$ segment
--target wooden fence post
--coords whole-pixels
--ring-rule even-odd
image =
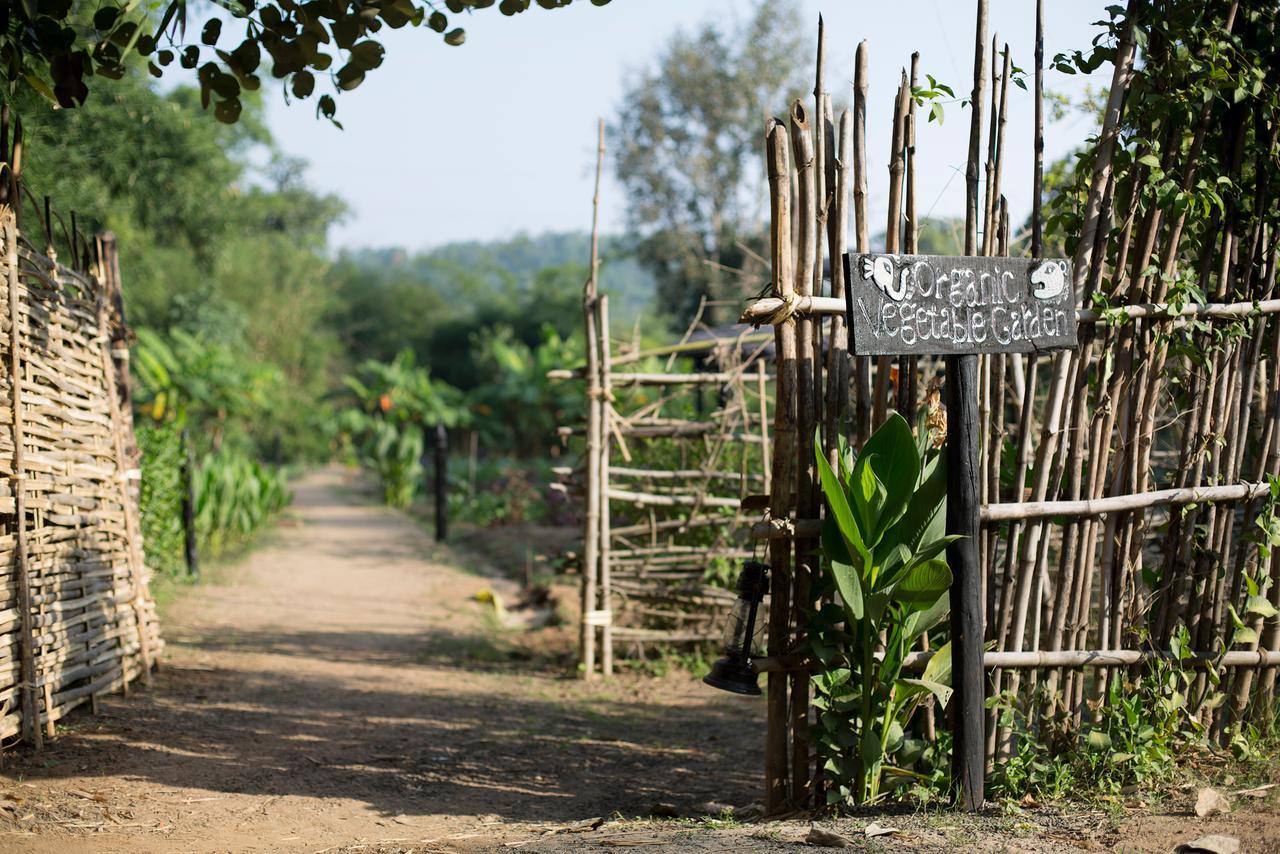
[[[985,713],[985,678],[983,668],[982,570],[977,547],[980,532],[978,480],[977,403],[978,356],[966,354],[948,357],[946,379],[948,423],[947,454],[947,534],[961,537],[947,547],[947,559],[954,576],[950,592],[955,722],[953,730],[953,779],[960,807],[972,811],[981,810],[984,801]]]
[[[612,593],[611,570],[611,524],[609,490],[610,474],[610,453],[613,425],[612,412],[611,348],[607,294],[598,298],[598,318],[600,341],[600,414],[599,481],[600,485],[599,504],[599,609],[598,618],[601,628],[601,645],[600,649],[601,671],[604,676],[611,676],[613,671]]]
[[[434,458],[435,537],[436,542],[445,542],[447,538],[448,515],[447,498],[447,468],[448,434],[443,422],[437,422],[435,427]]]
[[[197,580],[200,576],[195,511],[194,481],[195,477],[195,460],[188,430],[183,428],[180,435],[181,448],[183,456],[181,469],[182,473],[182,515],[184,535],[184,555],[188,574]]]

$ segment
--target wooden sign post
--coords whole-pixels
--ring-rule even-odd
[[[845,257],[846,307],[856,355],[946,355],[947,457],[947,533],[961,536],[947,548],[947,558],[954,577],[950,593],[954,714],[952,779],[960,806],[971,811],[981,809],[984,799],[985,708],[984,639],[981,567],[979,558],[980,508],[978,452],[978,353],[1031,353],[1076,347],[1076,321],[1070,262],[1062,259],[1030,259],[846,253]]]

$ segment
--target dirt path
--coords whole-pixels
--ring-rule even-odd
[[[697,806],[711,800],[741,807],[757,797],[762,764],[763,704],[708,691],[689,676],[627,677],[593,685],[513,659],[473,595],[487,586],[510,593],[511,585],[461,568],[473,562],[465,553],[437,549],[413,520],[360,498],[338,469],[313,473],[296,485],[293,517],[222,582],[189,590],[164,616],[169,649],[152,689],[105,700],[99,715],[75,714],[44,753],[13,750],[0,768],[0,851],[62,852],[283,851],[315,852],[606,851],[641,845],[649,851],[795,851],[810,828],[806,820],[754,824],[710,819]],[[862,843],[874,849],[1062,852],[1105,849],[1161,851],[1212,832],[1238,837],[1245,851],[1280,851],[1280,796],[1238,801],[1233,814],[1200,821],[1189,811],[1195,792],[1188,789],[1148,807],[1114,805],[1109,811],[993,808],[983,816],[895,809],[823,823],[857,840],[871,821],[899,827],[901,832]],[[659,802],[693,818],[637,822]]]
[[[103,702],[101,715],[79,715],[43,755],[19,751],[8,757],[1,782],[0,849],[43,851],[315,851],[353,846],[467,848],[535,837],[550,826],[613,813],[644,814],[656,800],[689,805],[714,798],[744,805],[757,789],[762,705],[726,702],[685,677],[596,686],[496,659],[493,633],[473,595],[495,581],[433,560],[433,543],[411,519],[358,498],[336,468],[314,473],[295,485],[295,518],[231,573],[230,582],[191,590],[168,611],[164,631],[170,647],[152,690]]]

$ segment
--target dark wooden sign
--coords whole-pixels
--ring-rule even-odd
[[[848,322],[853,332],[852,350],[859,355],[937,355],[1028,352],[1075,348],[1077,341],[1071,263],[1064,259],[1036,259],[849,253],[845,254]]]

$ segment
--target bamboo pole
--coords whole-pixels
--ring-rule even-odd
[[[858,44],[855,62],[853,123],[853,197],[856,234],[855,246],[858,253],[869,252],[869,225],[867,209],[866,110],[868,91],[868,67],[867,44],[864,39]],[[859,356],[853,360],[854,382],[854,440],[859,447],[871,434],[871,363],[869,357]],[[843,299],[836,308],[838,313],[844,311]]]
[[[602,486],[599,519],[600,528],[599,541],[599,590],[601,617],[601,671],[606,678],[613,675],[613,645],[611,567],[611,542],[610,469],[611,427],[613,416],[610,358],[611,354],[608,296],[602,293],[598,299],[600,348],[601,398],[601,433],[603,438],[600,449],[600,482]],[[593,278],[597,277],[598,258],[593,258]]]
[[[1280,665],[1280,651],[1266,650],[1236,650],[1224,652],[1195,651],[1180,654],[1167,650],[1105,650],[1020,651],[987,651],[983,656],[984,669],[1117,668],[1158,661],[1174,662],[1182,666],[1202,668],[1271,668]],[[753,659],[752,668],[760,673],[808,671],[813,662],[793,656],[780,658],[766,657]],[[904,671],[917,672],[924,669],[937,651],[917,651],[906,654],[901,665]]]
[[[904,195],[905,199],[903,244],[906,254],[918,254],[918,226],[916,214],[916,105],[914,93],[918,85],[919,52],[914,52],[911,57],[909,82],[905,92],[906,110],[904,118]],[[914,354],[899,357],[898,410],[914,429],[919,394],[917,385],[918,359]]]
[[[1119,122],[1125,93],[1131,76],[1134,55],[1133,20],[1139,0],[1130,0],[1129,16],[1117,47],[1111,90],[1097,147],[1084,214],[1084,222],[1073,269],[1073,286],[1080,295],[1089,271],[1102,209],[1102,199],[1111,175],[1111,162],[1119,132]],[[1073,370],[1072,356],[1059,352],[1053,358],[1051,379],[1040,441],[1036,447],[1033,471],[1032,502],[1044,502],[1051,484],[1051,474],[1057,451],[1069,381]],[[1042,526],[1031,525],[1021,540],[1016,581],[1017,595],[1009,641],[1015,650],[1021,650],[1030,600],[1032,576],[1039,560]]]
[[[20,610],[19,639],[22,685],[22,737],[39,750],[43,748],[43,737],[39,724],[39,714],[36,697],[37,676],[34,659],[31,592],[26,527],[25,444],[22,395],[21,326],[18,268],[18,233],[15,219],[9,214],[3,222],[10,330],[10,355],[11,414],[13,430],[13,470],[10,489],[14,499],[15,576],[17,581],[18,605]]]
[[[814,435],[818,385],[815,381],[816,360],[814,355],[815,325],[810,315],[799,314],[795,322],[797,355],[795,500],[797,512],[805,516],[816,516],[816,498],[814,490]],[[797,99],[792,106],[790,117],[790,138],[798,185],[798,257],[795,266],[796,293],[801,296],[809,295],[818,260],[819,226],[815,181],[812,129],[803,103]],[[808,804],[811,777],[809,770],[809,695],[807,678],[792,680],[790,691],[792,747],[791,802],[797,807]],[[804,627],[810,607],[810,586],[813,573],[813,540],[799,539],[795,541],[794,575],[792,589],[792,644],[805,644]]]
[[[946,399],[948,414],[947,462],[948,466],[947,531],[962,537],[947,547],[947,559],[954,574],[949,596],[951,640],[957,653],[953,669],[954,679],[952,779],[957,805],[968,811],[980,810],[984,802],[984,768],[983,707],[985,684],[980,655],[982,639],[981,586],[982,568],[978,560],[978,508],[972,506],[980,485],[971,482],[978,476],[976,415],[977,355],[959,355],[946,358]],[[982,109],[985,81],[985,44],[988,11],[987,0],[977,1],[971,124],[966,179],[965,255],[977,254],[978,177],[983,119]]]
[[[844,256],[846,252],[849,214],[848,195],[851,168],[852,116],[848,109],[841,114],[833,180],[833,192],[829,203],[834,207],[828,217],[828,239],[832,286],[831,298],[841,302],[845,300]],[[831,315],[828,349],[824,441],[830,464],[836,466],[835,455],[842,427],[848,417],[850,370],[848,347],[848,332],[843,314]]]
[[[598,296],[599,191],[604,157],[604,123],[602,119],[598,123],[598,136],[595,188],[593,196],[591,272],[584,289],[583,307],[587,379],[586,471],[587,475],[586,511],[584,521],[584,553],[582,569],[580,647],[584,678],[594,679],[596,662],[596,630],[589,617],[598,605],[597,582],[599,567],[599,548],[600,516],[603,488],[600,478],[600,464],[602,440],[602,403],[599,368],[599,344],[596,325],[596,307]]]
[[[760,440],[761,452],[761,468],[764,482],[763,487],[765,494],[771,494],[771,455],[768,424],[767,378],[763,361],[756,362],[756,387],[758,399]]]
[[[797,345],[794,317],[785,317],[774,325],[776,340],[776,369],[771,516],[785,518],[792,512],[796,479],[796,415]],[[767,159],[771,204],[772,285],[774,292],[785,299],[795,293],[790,201],[791,173],[787,125],[772,119],[767,126]],[[767,690],[768,729],[767,733],[765,811],[771,815],[786,811],[790,802],[788,755],[788,687],[785,679],[769,679]],[[784,540],[770,542],[771,586],[768,637],[768,655],[780,656],[790,651],[791,542]]]

